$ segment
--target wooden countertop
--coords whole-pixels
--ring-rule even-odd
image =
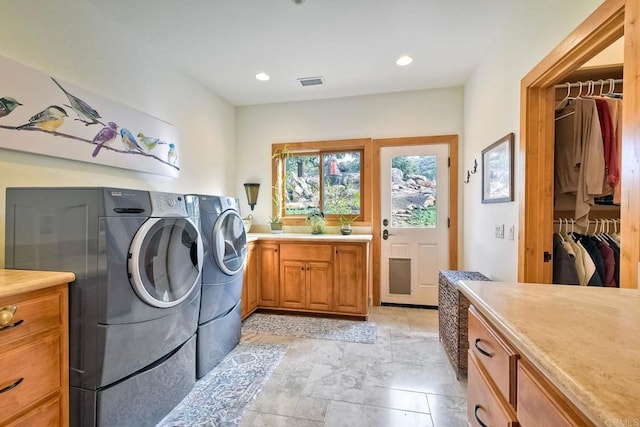
[[[591,420],[597,425],[607,426],[640,424],[640,290],[627,289],[470,281],[458,281],[458,288],[480,312],[531,362]]]
[[[0,298],[22,293],[41,289],[71,282],[75,280],[74,273],[64,272],[37,271],[25,270],[0,269]]]
[[[353,234],[349,235],[333,234],[321,234],[287,233],[276,234],[272,233],[247,233],[247,240],[249,242],[259,240],[275,240],[298,241],[338,242],[342,243],[355,242],[369,242],[372,240],[373,236],[369,234]]]

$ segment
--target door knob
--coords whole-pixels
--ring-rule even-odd
[[[384,230],[383,231],[382,236],[384,240],[387,240],[389,237],[390,236],[394,235],[390,233],[389,233],[387,229],[386,229]]]

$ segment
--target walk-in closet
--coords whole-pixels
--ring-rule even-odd
[[[640,29],[635,23],[640,15],[640,5],[636,1],[607,0],[522,79],[520,154],[525,170],[520,187],[522,200],[520,214],[518,279],[522,282],[555,283],[637,288],[640,253],[640,111],[638,80],[640,73],[640,46],[633,41],[640,39]],[[575,268],[566,268],[569,261],[576,263]]]

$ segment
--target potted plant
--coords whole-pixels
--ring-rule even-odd
[[[325,223],[325,218],[323,212],[318,209],[314,209],[308,213],[306,221],[308,225],[310,225],[312,234],[320,234],[324,233],[325,227],[326,221]]]
[[[282,222],[280,217],[278,216],[273,216],[275,217],[270,217],[270,222],[271,232],[274,234],[278,234],[282,233]]]
[[[353,221],[357,218],[357,215],[354,215],[340,214],[339,218],[340,230],[341,234],[346,235],[347,235],[351,234],[352,230],[352,225]]]
[[[270,217],[270,225],[272,233],[277,234],[282,232],[282,219],[280,214],[282,210],[282,193],[281,188],[277,185],[273,187],[273,193],[272,198],[274,211],[274,215]]]
[[[274,150],[271,158],[275,161],[276,169],[276,177],[275,184],[272,188],[273,215],[270,219],[271,229],[272,233],[282,233],[282,219],[281,217],[283,209],[283,179],[284,159],[289,156],[291,152],[288,149],[286,144],[282,150]]]

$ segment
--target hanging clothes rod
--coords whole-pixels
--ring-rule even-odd
[[[570,88],[578,87],[582,84],[583,87],[590,85],[588,84],[601,85],[605,85],[603,84],[611,85],[611,81],[613,80],[613,84],[623,84],[623,79],[609,79],[605,80],[599,79],[601,80],[593,80],[581,82],[577,82],[566,84],[569,82],[555,85],[555,88],[565,88],[569,87]]]
[[[602,219],[590,219],[589,222],[591,224],[596,224],[604,222],[620,222],[620,219],[610,218],[604,218]],[[554,219],[553,222],[555,224],[567,224],[567,223],[571,224],[571,222],[575,222],[575,220],[571,218],[566,218],[568,219]]]

